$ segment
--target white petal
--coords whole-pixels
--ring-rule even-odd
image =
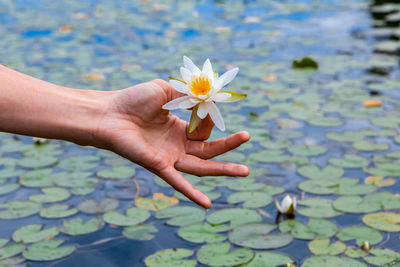
[[[193,72],[191,73],[197,76],[200,75],[201,71],[200,70],[192,61],[192,60],[185,56],[183,56],[184,66],[186,68],[190,71]]]
[[[226,72],[218,78],[220,79],[223,78],[224,80],[222,87],[226,85],[232,81],[236,76],[239,70],[239,68],[234,68]]]
[[[276,207],[280,213],[284,213],[282,210],[281,206],[280,206],[278,201],[276,199],[275,202]]]
[[[185,96],[173,100],[165,104],[164,104],[162,108],[168,110],[172,110],[181,108],[180,107],[180,103],[186,101],[190,99],[190,97],[189,96]]]
[[[208,107],[208,103],[204,102],[202,102],[201,104],[200,102],[198,109],[197,114],[199,118],[204,119],[207,115],[209,112]]]
[[[189,83],[191,79],[193,74],[192,73],[191,71],[183,67],[180,68],[181,75],[183,79],[186,83]]]
[[[224,84],[225,78],[221,76],[222,77],[216,78],[218,79],[214,82],[213,87],[213,93],[216,93],[221,90]]]
[[[224,121],[220,112],[215,103],[211,101],[212,102],[207,102],[209,112],[210,116],[217,128],[218,128],[222,131],[226,130],[225,129],[225,126]]]
[[[188,109],[194,107],[194,106],[199,103],[196,103],[192,102],[191,99],[188,99],[179,103],[179,108],[182,109]]]
[[[294,209],[296,209],[296,205],[297,205],[296,201],[296,197],[293,197],[293,205]]]
[[[232,96],[231,94],[227,93],[219,93],[215,94],[212,98],[213,101],[218,102],[223,102],[231,98]]]
[[[203,68],[202,72],[206,74],[211,81],[214,81],[214,74],[211,63],[209,59],[208,59],[204,62],[203,67]]]
[[[198,98],[203,100],[207,98],[209,96],[207,95],[197,95]]]
[[[284,214],[285,213],[286,213],[291,205],[292,204],[292,200],[290,196],[288,195],[286,195],[282,202],[281,206]]]
[[[175,80],[170,80],[170,83],[175,90],[182,93],[187,94],[188,92],[188,87],[185,83]]]

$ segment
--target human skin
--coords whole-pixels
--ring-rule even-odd
[[[205,142],[209,137],[214,125],[209,117],[203,120],[193,133],[187,134],[188,123],[180,119],[166,110],[161,109],[164,104],[183,95],[174,90],[168,82],[159,79],[137,85],[118,91],[98,91],[73,89],[46,82],[15,71],[0,65],[0,131],[45,138],[65,140],[84,146],[91,146],[112,151],[140,165],[159,176],[177,190],[196,203],[207,209],[212,205],[210,199],[192,185],[181,175],[180,171],[200,176],[247,176],[250,172],[246,166],[237,164],[212,161],[210,159],[233,149],[250,139],[249,132],[240,132],[215,141]]]

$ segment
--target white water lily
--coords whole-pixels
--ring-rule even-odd
[[[215,103],[216,102],[234,102],[244,98],[246,95],[233,92],[221,91],[222,88],[233,80],[240,69],[234,68],[226,72],[220,76],[214,73],[210,60],[208,58],[204,63],[201,71],[188,57],[183,56],[184,66],[180,68],[182,79],[171,78],[170,83],[175,90],[187,95],[173,100],[165,104],[163,108],[168,110],[193,108],[192,116],[189,127],[189,132],[194,131],[201,119],[203,119],[209,114],[214,123],[221,131],[225,131],[225,125],[221,114]]]
[[[277,202],[279,201],[275,201],[275,204],[279,212],[283,214],[293,214],[296,208],[296,197],[293,197],[293,199],[290,195],[286,195],[283,200],[281,204],[281,205]]]

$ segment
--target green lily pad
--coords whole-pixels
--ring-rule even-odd
[[[4,203],[0,203],[0,219],[14,219],[26,217],[30,216],[39,212],[41,208],[41,204],[36,203],[29,201],[10,201],[12,202]]]
[[[315,156],[323,154],[326,152],[326,148],[322,146],[315,145],[311,145],[299,144],[300,145],[295,145],[288,148],[289,152],[290,152],[295,155],[304,156]]]
[[[25,260],[24,258],[18,257],[11,257],[6,259],[0,260],[0,267],[4,267],[17,266],[21,266],[21,262],[22,264]]]
[[[230,189],[240,191],[250,191],[257,190],[261,189],[265,187],[265,184],[256,182],[255,179],[247,179],[249,178],[244,179],[236,178],[238,179],[230,180],[227,184],[226,186]]]
[[[23,252],[23,256],[27,259],[33,261],[50,261],[66,257],[72,254],[75,250],[74,246],[59,246],[65,241],[61,240],[46,240],[35,243],[30,246]]]
[[[207,218],[208,223],[215,225],[230,222],[230,226],[233,228],[239,225],[256,222],[262,221],[261,215],[254,210],[241,208],[229,208],[225,209],[222,209],[214,212],[208,215]]]
[[[324,238],[322,239],[316,239],[310,242],[308,246],[311,252],[316,255],[337,255],[344,252],[346,248],[346,246],[343,242],[339,241],[336,242],[331,244],[329,238]]]
[[[72,171],[83,171],[90,170],[96,167],[98,164],[99,157],[91,155],[84,155],[76,156],[77,155],[70,157],[64,159],[59,162],[58,167],[59,167],[65,170]]]
[[[271,252],[256,252],[252,260],[248,263],[241,265],[241,267],[272,267],[285,266],[290,263],[294,262],[291,258],[285,255],[279,253]]]
[[[94,232],[100,229],[104,226],[104,222],[99,218],[94,217],[84,223],[81,218],[76,218],[68,220],[64,220],[63,222],[63,226],[61,229],[62,232],[66,234],[74,236],[87,234],[90,233]]]
[[[234,244],[241,246],[257,249],[266,249],[277,248],[285,246],[292,242],[293,238],[290,234],[280,232],[276,233],[268,234],[277,228],[277,226],[273,224],[265,223],[252,223],[238,226],[233,229],[229,234],[229,241]]]
[[[379,243],[383,238],[382,234],[378,231],[369,227],[363,226],[350,226],[348,227],[342,228],[336,235],[337,238],[342,241],[347,241],[355,239],[358,246],[361,246],[364,241],[368,241],[369,243],[373,245]]]
[[[280,231],[284,233],[289,233],[295,238],[309,240],[316,238],[325,238],[333,236],[337,232],[337,228],[336,224],[332,222],[327,220],[314,218],[310,218],[307,226],[302,222],[295,220],[286,220],[280,223],[279,226]]]
[[[254,254],[250,249],[246,248],[235,249],[230,251],[230,243],[211,243],[202,246],[199,250],[197,254],[197,258],[200,263],[210,266],[236,266],[247,262],[251,260]]]
[[[143,224],[139,225],[134,225],[125,227],[122,233],[126,238],[134,240],[141,240],[139,241],[150,240],[154,238],[153,232],[154,233],[158,232],[157,227],[156,229],[153,225],[147,224]]]
[[[155,217],[158,219],[163,219],[170,218],[165,222],[169,225],[178,226],[183,226],[192,224],[203,221],[205,217],[205,211],[199,208],[190,206],[174,206],[158,211]]]
[[[347,196],[341,197],[337,199],[333,202],[333,206],[336,210],[344,212],[353,213],[364,213],[373,212],[379,210],[385,210],[396,209],[400,208],[400,196],[395,195],[388,192],[380,192],[376,193],[367,195],[363,198],[359,196]]]
[[[75,208],[70,208],[70,205],[66,204],[56,204],[49,207],[45,208],[44,208],[40,211],[40,215],[41,217],[50,219],[57,218],[62,218],[71,216],[77,213],[79,211]]]
[[[376,213],[373,213],[365,215],[362,219],[365,224],[375,229],[391,232],[400,232],[400,214],[389,212],[380,212]]]
[[[370,118],[371,123],[377,126],[391,128],[398,128],[400,123],[400,121],[398,117],[387,116],[385,117],[376,117]]]
[[[369,141],[358,141],[353,144],[353,146],[354,148],[361,151],[380,151],[385,150],[389,148],[389,145],[385,143],[376,143]]]
[[[7,183],[9,184],[0,185],[0,196],[3,195],[7,194],[16,190],[20,187],[19,184],[15,183]]]
[[[32,201],[40,203],[49,203],[62,201],[67,199],[71,196],[70,195],[69,191],[63,188],[60,188],[55,187],[51,188],[43,188],[41,191],[45,194],[33,195],[32,195],[28,198]]]
[[[329,267],[338,267],[336,266],[345,267],[367,267],[367,265],[354,259],[346,257],[342,257],[326,255],[320,255],[308,258],[307,258],[301,266],[302,267],[322,267],[320,266]]]
[[[397,252],[389,249],[382,249],[374,248],[369,251],[370,255],[371,254],[375,256],[368,256],[364,257],[364,260],[370,264],[377,266],[382,266],[384,265],[400,259],[400,253]]]
[[[336,216],[341,214],[341,213],[333,209],[332,204],[332,200],[328,199],[316,198],[309,198],[307,199],[298,201],[298,204],[303,205],[308,207],[304,208],[299,208],[298,207],[297,212],[305,216],[316,218],[328,218]]]
[[[133,167],[123,166],[114,166],[112,170],[102,170],[98,172],[97,173],[98,176],[102,178],[117,179],[126,179],[131,178],[135,175],[136,171]]]
[[[0,179],[5,179],[19,176],[25,173],[23,170],[16,170],[13,168],[8,168],[0,170]]]
[[[19,160],[18,160],[17,164],[22,167],[29,168],[40,168],[47,167],[53,165],[58,161],[57,157],[52,156],[40,155],[41,156],[31,157],[26,157]]]
[[[224,235],[217,234],[220,232],[225,232],[230,229],[227,225],[223,224],[219,225],[212,225],[208,223],[197,223],[192,225],[184,226],[178,230],[178,235],[182,238],[190,242],[197,243],[205,243],[203,242],[212,243],[221,242],[228,238]]]
[[[366,172],[373,175],[380,176],[400,176],[400,167],[397,161],[393,163],[387,163],[375,164],[377,168],[373,168],[365,169],[365,173]]]
[[[358,184],[359,179],[353,178],[339,178],[335,179],[313,179],[300,183],[298,186],[300,189],[306,192],[316,194],[329,194],[350,195],[354,195],[365,194],[370,193],[376,190],[376,186],[369,184]]]
[[[344,168],[361,168],[366,167],[369,163],[368,159],[365,158],[360,156],[350,154],[346,154],[345,156],[344,154],[344,158],[331,158],[329,159],[329,163],[335,166],[341,167]]]
[[[0,238],[0,248],[4,246],[4,245],[8,243],[9,239],[7,238]]]
[[[215,188],[214,186],[204,185],[198,185],[195,187],[210,198],[210,200],[215,200],[219,198],[223,194],[220,192],[210,192]],[[181,193],[177,191],[174,194],[175,197],[181,200],[186,201],[190,201],[191,203],[191,200]],[[220,179],[219,177],[218,179]]]
[[[157,252],[149,256],[145,260],[145,265],[149,267],[156,267],[160,266],[165,267],[173,267],[177,266],[188,267],[192,267],[196,266],[197,261],[193,260],[183,259],[193,255],[193,251],[185,249],[166,249]]]
[[[327,133],[326,136],[328,138],[335,141],[342,142],[354,142],[362,140],[365,136],[363,133],[356,131],[344,131],[343,133],[331,132]]]
[[[250,191],[248,192],[237,192],[230,195],[228,197],[227,202],[233,204],[243,202],[243,207],[246,208],[256,208],[263,207],[267,205],[272,202],[272,197],[269,195],[265,193],[261,192]]]
[[[351,247],[347,247],[346,252],[345,250],[345,255],[352,258],[360,258],[365,256],[369,253],[365,251],[357,248]]]
[[[323,168],[321,168],[316,165],[309,165],[307,166],[303,166],[298,169],[298,173],[303,176],[310,179],[335,179],[340,177],[343,176],[344,172],[343,168],[331,166],[329,165]]]
[[[82,202],[78,205],[78,209],[83,212],[90,214],[99,214],[104,213],[108,211],[113,210],[117,208],[119,204],[118,200],[110,198],[105,198],[98,202],[94,199],[89,199]]]
[[[335,117],[316,116],[313,116],[309,118],[308,117],[307,121],[309,124],[317,126],[328,127],[333,127],[342,125],[342,121],[339,118]]]
[[[19,178],[19,183],[24,186],[29,187],[46,187],[53,186],[55,182],[52,178],[51,175],[52,169],[48,168],[43,169],[33,170],[26,173]]]
[[[14,243],[0,248],[0,260],[1,260],[12,257],[20,253],[25,249],[25,245],[21,243]]]
[[[52,227],[45,229],[42,230],[42,225],[40,224],[33,224],[25,226],[24,226],[17,230],[13,233],[12,237],[15,242],[31,243],[35,243],[42,240],[51,238],[58,235],[59,231],[56,227]]]
[[[140,209],[141,208],[131,207],[133,208],[128,208],[126,211],[126,215],[123,214],[119,212],[112,210],[105,213],[103,217],[104,221],[110,224],[121,226],[126,226],[135,225],[143,222],[147,220],[150,216],[150,214],[148,210]]]

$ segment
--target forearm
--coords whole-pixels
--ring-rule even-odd
[[[0,65],[0,131],[8,132],[18,134],[71,141],[83,145],[95,145],[95,139],[94,134],[104,112],[104,107],[109,92],[105,92],[71,89],[46,82],[12,70]]]

